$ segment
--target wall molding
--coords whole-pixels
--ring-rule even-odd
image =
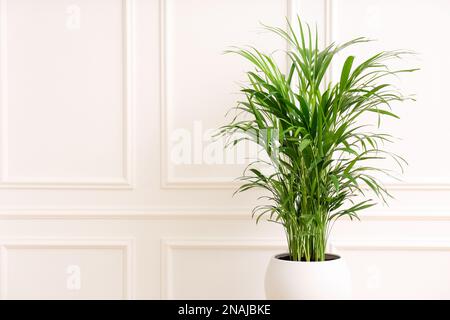
[[[361,240],[357,239],[345,240],[340,240],[330,241],[330,248],[331,252],[338,252],[348,250],[380,251],[396,251],[400,250],[409,251],[450,251],[450,240],[434,239],[419,239],[399,239],[377,240]]]
[[[179,178],[171,176],[170,171],[170,166],[168,157],[169,127],[168,109],[169,105],[167,101],[168,93],[167,87],[168,87],[167,65],[168,61],[167,56],[167,22],[168,18],[166,5],[168,1],[175,1],[173,0],[160,0],[160,82],[161,86],[160,91],[160,113],[161,117],[160,121],[161,129],[160,127],[161,148],[160,152],[161,172],[160,184],[162,189],[234,189],[240,185],[238,181],[233,181],[233,178],[223,178],[217,177],[212,179],[206,178]],[[297,7],[296,0],[284,0],[286,4],[286,17],[292,18]]]
[[[123,73],[124,77],[123,82],[124,101],[123,102],[123,133],[122,137],[123,141],[123,177],[102,179],[89,178],[75,179],[69,177],[56,179],[52,177],[43,177],[38,179],[25,177],[11,177],[8,172],[8,103],[7,88],[8,84],[7,77],[7,46],[6,42],[7,36],[7,18],[6,5],[8,0],[0,0],[0,94],[1,98],[0,103],[0,111],[2,118],[2,127],[0,131],[1,137],[1,144],[0,189],[104,189],[132,189],[134,182],[134,171],[133,167],[134,159],[134,85],[133,77],[134,63],[134,0],[122,0],[123,12],[122,22],[123,32],[122,36],[123,46]]]
[[[172,0],[160,0],[160,26],[161,68],[160,72],[161,94],[161,189],[235,189],[240,185],[239,181],[231,181],[227,178],[177,178],[171,177],[169,173],[170,167],[168,163],[168,135],[167,96],[167,83],[166,66],[167,62],[166,51],[166,26],[167,14],[165,6],[167,1],[174,1]],[[410,181],[396,182],[387,182],[383,184],[390,190],[395,191],[450,191],[450,182],[444,181],[425,181],[422,179],[411,179]],[[324,11],[318,15],[323,17],[324,29],[324,39],[326,44],[331,43],[336,32],[335,16],[335,12],[334,8],[336,0],[323,0],[323,5]],[[287,16],[292,19],[297,13],[301,13],[301,5],[305,5],[305,1],[291,0],[287,0]],[[325,76],[327,80],[332,78],[332,70]]]
[[[287,250],[285,241],[278,239],[262,239],[251,238],[249,239],[161,239],[161,299],[174,299],[173,290],[173,280],[171,275],[173,271],[173,263],[172,261],[173,251],[177,249],[190,249],[195,250],[200,249],[214,249],[221,250],[225,249],[244,250],[278,250],[281,252]],[[384,251],[400,250],[407,251],[450,251],[450,240],[434,239],[416,239],[398,239],[376,240],[359,239],[343,240],[330,240],[329,247],[329,251],[335,253],[347,250]]]
[[[161,294],[161,299],[173,299],[172,284],[171,276],[173,268],[172,257],[174,249],[213,249],[222,250],[226,249],[247,250],[272,250],[277,249],[281,251],[286,250],[286,243],[277,239],[257,239],[251,238],[253,239],[162,239],[161,242]]]
[[[136,284],[135,265],[136,260],[135,251],[135,238],[110,238],[106,237],[92,238],[47,238],[41,237],[39,238],[0,238],[0,299],[7,299],[8,295],[8,272],[7,268],[8,264],[8,250],[13,249],[86,249],[90,250],[95,249],[118,249],[122,250],[124,259],[123,278],[122,280],[124,285],[123,299],[135,299],[135,293]]]
[[[119,207],[86,208],[80,207],[68,207],[64,208],[50,207],[8,208],[0,208],[0,220],[21,220],[34,219],[43,220],[75,220],[204,220],[208,221],[225,220],[254,221],[251,217],[251,208],[235,208],[223,209],[208,207],[165,207],[150,206],[133,208]],[[360,221],[450,221],[450,208],[437,208],[433,209],[391,209],[372,210],[360,215]],[[338,221],[346,222],[345,218]],[[359,223],[355,221],[351,223]]]
[[[409,181],[389,182],[384,183],[384,186],[390,190],[397,191],[450,191],[450,181],[427,181],[422,178],[413,178]],[[325,18],[324,20],[325,28],[324,37],[326,44],[331,44],[335,40],[334,37],[337,32],[335,31],[338,29],[336,23],[335,10],[334,8],[337,0],[323,0],[325,11],[323,14]],[[332,78],[333,74],[333,68],[330,68],[325,80],[327,81]]]

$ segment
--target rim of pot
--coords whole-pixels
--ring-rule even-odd
[[[289,253],[282,253],[280,254],[275,254],[277,255],[273,256],[273,259],[284,262],[298,263],[299,262],[314,263],[327,262],[331,262],[341,260],[341,256],[340,256],[336,254],[330,254],[326,253],[325,256],[325,260],[323,261],[313,261],[315,260],[308,261],[304,260],[298,261],[296,261],[289,259],[290,255]]]

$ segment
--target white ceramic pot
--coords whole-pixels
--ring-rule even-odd
[[[309,299],[326,300],[334,299],[338,300],[351,298],[351,280],[349,271],[345,262],[339,255],[326,254],[326,261],[316,262],[292,261],[282,259],[288,257],[288,254],[280,254],[272,257],[269,263],[265,280],[265,289],[267,299],[276,300],[305,300]]]

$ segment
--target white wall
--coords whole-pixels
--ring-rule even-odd
[[[246,67],[239,58],[220,54],[229,45],[253,44],[264,49],[282,48],[286,45],[267,34],[258,32],[258,21],[273,25],[283,25],[283,19],[298,12],[308,21],[317,23],[326,41],[341,41],[361,34],[381,40],[357,53],[365,55],[377,49],[413,49],[421,54],[412,62],[423,70],[404,78],[402,89],[417,94],[417,102],[398,106],[402,119],[389,125],[395,135],[403,138],[395,147],[410,163],[403,182],[387,182],[396,197],[389,207],[380,206],[364,214],[361,222],[342,221],[335,226],[331,247],[346,257],[352,271],[356,298],[450,298],[450,178],[447,122],[450,112],[445,97],[450,69],[445,31],[450,27],[450,1],[313,0],[0,0],[0,263],[0,297],[8,298],[263,298],[263,276],[269,256],[284,249],[283,231],[278,226],[265,223],[255,226],[249,215],[256,194],[231,197],[235,183],[231,180],[241,172],[242,165],[210,164],[202,157],[204,150],[194,143],[192,164],[177,165],[170,161],[179,134],[189,130],[193,142],[201,139],[205,131],[224,123],[224,114],[236,100],[237,83]]]

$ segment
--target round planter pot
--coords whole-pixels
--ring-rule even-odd
[[[279,254],[272,257],[268,266],[265,279],[265,289],[267,299],[275,300],[279,299],[286,300],[305,300],[309,299],[326,300],[334,299],[338,300],[351,298],[351,284],[350,273],[344,260],[339,255],[329,254],[326,255],[326,261],[315,262],[297,261],[288,260],[290,254]]]

